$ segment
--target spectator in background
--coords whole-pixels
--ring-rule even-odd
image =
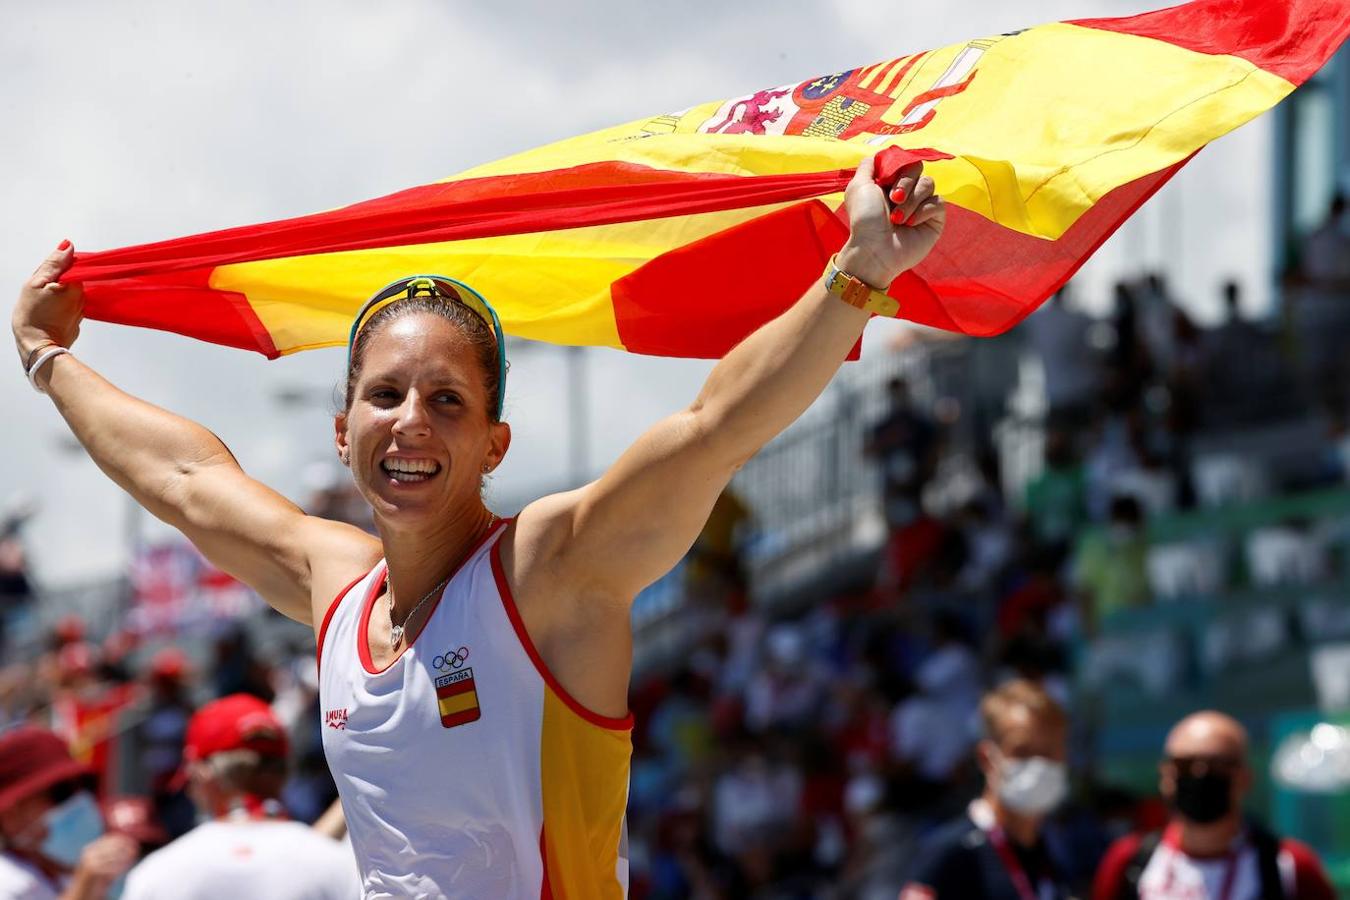
[[[801,773],[797,769],[772,760],[760,739],[746,738],[737,749],[732,766],[718,778],[713,791],[712,819],[714,839],[719,850],[731,857],[759,854],[772,849],[794,822],[802,791]]]
[[[977,748],[977,760],[985,781],[984,793],[955,821],[941,829],[918,855],[918,864],[909,883],[900,894],[901,900],[1045,900],[1070,896],[1046,848],[1042,833],[1043,821],[1067,796],[1067,719],[1061,707],[1034,682],[1015,679],[986,694],[979,707],[985,736]]]
[[[1146,424],[1144,415],[1138,407],[1128,405],[1122,395],[1115,393],[1108,400],[1107,408],[1094,424],[1091,442],[1084,458],[1084,470],[1088,514],[1091,521],[1100,522],[1108,517],[1111,499],[1124,492],[1120,485],[1134,479],[1142,469],[1146,440]]]
[[[814,661],[807,653],[806,639],[800,623],[779,623],[766,634],[766,659],[762,669],[751,678],[746,695],[745,721],[748,728],[758,733],[776,729],[796,729],[808,727],[816,718],[823,695],[820,674]]]
[[[918,504],[923,488],[935,472],[938,457],[939,437],[936,423],[914,406],[906,380],[897,376],[888,382],[889,409],[884,417],[873,427],[865,445],[865,451],[880,461],[883,478],[883,496],[888,507],[897,500],[909,504]]]
[[[137,848],[133,840],[123,835],[105,834],[101,813],[93,795],[94,777],[89,768],[73,759],[65,745],[53,731],[25,725],[0,736],[0,900],[100,900],[108,896],[109,888],[135,860]]]
[[[1064,425],[1080,424],[1087,421],[1100,386],[1099,364],[1088,338],[1093,324],[1091,317],[1070,307],[1068,287],[1066,286],[1019,326],[1042,365],[1049,421]]]
[[[0,522],[0,649],[7,645],[10,625],[29,613],[33,596],[32,586],[27,575],[26,556],[18,534],[19,520],[7,519]]]
[[[270,681],[270,668],[257,657],[248,633],[241,624],[234,624],[216,640],[214,651],[214,696],[225,696],[236,693],[248,693],[270,703],[275,698]]]
[[[915,670],[914,678],[917,694],[903,700],[896,706],[891,719],[892,751],[897,761],[907,764],[921,783],[916,795],[926,796],[942,792],[942,786],[955,776],[966,759],[975,734],[974,718],[979,702],[981,672],[978,658],[965,640],[963,623],[954,613],[940,613],[933,622],[934,648]]]
[[[1139,324],[1139,334],[1155,369],[1164,372],[1170,368],[1174,359],[1176,334],[1173,325],[1173,316],[1176,306],[1171,296],[1163,273],[1154,271],[1147,274],[1137,288]]]
[[[1112,500],[1106,529],[1087,532],[1079,542],[1072,566],[1072,583],[1079,595],[1084,616],[1090,629],[1105,617],[1123,609],[1144,605],[1150,600],[1147,566],[1148,545],[1141,504],[1133,496],[1121,495]]]
[[[1250,900],[1279,897],[1295,900],[1330,900],[1336,895],[1313,851],[1298,842],[1273,836],[1260,825],[1245,819],[1241,805],[1252,784],[1246,732],[1238,722],[1223,713],[1209,711],[1192,714],[1176,725],[1167,738],[1158,787],[1174,811],[1171,821],[1161,834],[1125,836],[1113,844],[1100,865],[1093,889],[1093,900]]]
[[[1222,300],[1225,313],[1223,321],[1205,334],[1203,342],[1208,392],[1218,392],[1222,400],[1241,403],[1243,390],[1253,383],[1254,377],[1265,373],[1252,371],[1269,353],[1271,343],[1253,323],[1244,318],[1241,306],[1241,289],[1236,281],[1227,281],[1221,286]]]
[[[1120,408],[1133,408],[1137,406],[1154,367],[1144,335],[1139,307],[1142,290],[1139,286],[1123,281],[1115,285],[1113,310],[1110,320],[1114,336],[1107,352],[1105,361],[1107,378],[1103,391],[1113,399],[1107,401]]]
[[[134,700],[135,690],[132,686],[115,684],[101,678],[98,646],[83,640],[65,643],[57,653],[57,684],[51,699],[51,726],[66,742],[73,756],[91,767],[102,790],[118,768],[115,739],[119,732],[118,722],[122,714]]]
[[[1052,427],[1046,432],[1043,470],[1027,483],[1025,490],[1025,505],[1027,517],[1036,541],[1048,546],[1065,546],[1087,520],[1087,487],[1084,467],[1075,457],[1071,433],[1065,429]]]
[[[266,703],[250,695],[236,694],[206,704],[190,719],[183,756],[190,794],[205,822],[138,864],[128,876],[124,900],[196,900],[204,898],[266,897],[270,900],[356,898],[361,891],[354,856],[343,845],[287,818],[278,800],[287,775],[288,736]]]
[[[1345,194],[1338,191],[1331,200],[1327,217],[1322,224],[1309,235],[1304,246],[1301,274],[1306,281],[1316,286],[1342,291],[1350,291],[1350,211]]]
[[[189,720],[194,710],[190,695],[190,671],[187,657],[177,648],[163,648],[153,656],[146,677],[143,713],[136,726],[135,737],[140,754],[139,774],[143,776],[158,820],[163,823],[173,837],[183,834],[195,824],[195,814],[191,802],[173,780],[181,765],[181,754]]]

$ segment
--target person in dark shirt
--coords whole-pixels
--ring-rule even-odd
[[[1092,891],[1093,900],[1269,900],[1331,900],[1337,895],[1313,849],[1296,840],[1275,835],[1245,813],[1242,805],[1256,777],[1249,761],[1250,747],[1246,729],[1232,717],[1210,709],[1191,714],[1179,722],[1168,735],[1159,769],[1159,790],[1172,809],[1171,820],[1163,831],[1146,835],[1132,834],[1116,840],[1100,863]]]
[[[1067,794],[1067,720],[1063,709],[1036,683],[1021,679],[1008,682],[983,697],[980,710],[985,736],[977,748],[977,760],[985,779],[985,790],[958,819],[941,828],[921,851],[911,879],[901,892],[899,900],[1052,900],[1070,896],[1048,854],[1041,833],[1045,818]]]
[[[880,460],[885,496],[888,502],[897,497],[916,501],[936,470],[939,435],[936,424],[913,404],[906,380],[896,376],[888,382],[889,409],[884,417],[872,427],[865,446],[866,452]]]

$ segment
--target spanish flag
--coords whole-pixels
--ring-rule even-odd
[[[467,281],[494,303],[509,334],[553,343],[610,346],[647,354],[716,358],[796,299],[847,237],[840,209],[843,188],[860,159],[880,151],[887,170],[920,158],[951,205],[946,232],[931,256],[890,286],[905,319],[971,335],[993,335],[1012,327],[1067,280],[1109,235],[1205,144],[1263,113],[1315,73],[1350,34],[1350,0],[1197,0],[1129,18],[1067,21],[969,41],[643,119],[525,152],[431,184],[314,215],[80,256],[64,280],[84,283],[90,318],[161,329],[275,356],[311,348],[344,344],[353,314],[363,300],[395,277],[434,271]]]
[[[460,671],[436,677],[435,684],[438,709],[443,727],[450,728],[478,720],[481,714],[472,667]]]

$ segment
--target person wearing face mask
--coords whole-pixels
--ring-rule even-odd
[[[1219,712],[1203,711],[1184,718],[1169,732],[1160,769],[1160,792],[1173,810],[1170,822],[1160,834],[1123,836],[1106,852],[1094,881],[1093,900],[1330,900],[1336,895],[1312,849],[1294,840],[1277,837],[1243,815],[1242,802],[1252,784],[1246,731],[1236,720]]]
[[[1037,683],[1019,679],[1001,685],[981,699],[980,712],[985,735],[976,748],[977,761],[985,779],[985,789],[960,818],[941,829],[919,854],[916,870],[900,894],[901,900],[1053,900],[1070,896],[1047,851],[1041,833],[1045,820],[1067,795],[1067,719],[1062,709]]]
[[[135,842],[123,834],[105,834],[101,812],[92,792],[94,779],[90,769],[72,758],[64,742],[50,730],[29,726],[22,726],[0,736],[0,900],[101,900],[109,895],[109,887],[129,868],[136,858]]]
[[[360,893],[355,857],[349,848],[303,824],[289,821],[277,798],[287,777],[288,740],[285,730],[266,702],[247,694],[233,694],[202,706],[188,722],[180,777],[187,780],[187,791],[203,820],[195,829],[151,854],[129,872],[122,900],[203,900],[265,897],[271,900],[354,900]]]

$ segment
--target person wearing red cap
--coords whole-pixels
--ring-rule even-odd
[[[93,777],[89,768],[73,759],[63,741],[50,730],[25,725],[0,736],[0,900],[100,900],[135,860],[136,846],[130,838],[120,834],[104,834],[103,819],[91,792]]]
[[[359,897],[359,880],[354,857],[344,845],[316,833],[310,827],[288,820],[278,799],[287,776],[288,739],[283,726],[266,703],[248,694],[234,694],[202,706],[188,723],[180,777],[204,821],[187,834],[149,855],[129,872],[122,900],[205,900],[262,897],[277,900],[333,900]]]

